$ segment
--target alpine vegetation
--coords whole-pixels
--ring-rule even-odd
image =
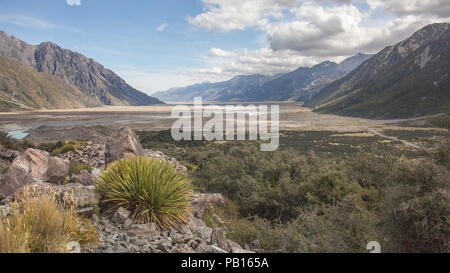
[[[164,229],[178,228],[187,222],[191,206],[191,202],[193,191],[193,187],[189,178],[177,170],[167,162],[149,158],[141,157],[131,158],[117,161],[108,166],[107,171],[102,175],[100,180],[97,185],[97,190],[105,195],[103,202],[107,213],[114,213],[118,208],[122,207],[131,211],[131,219],[139,223],[155,223],[159,228]]]

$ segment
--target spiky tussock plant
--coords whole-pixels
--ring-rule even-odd
[[[112,214],[120,207],[126,208],[131,211],[131,218],[135,221],[141,223],[154,223],[162,229],[178,228],[188,221],[193,191],[192,181],[184,174],[178,171],[168,163],[162,160],[143,157],[139,157],[116,161],[108,166],[107,170],[102,176],[96,187],[99,192],[105,195],[103,203],[107,213]]]

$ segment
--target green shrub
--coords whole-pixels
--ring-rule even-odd
[[[62,148],[64,146],[64,142],[60,141],[59,141],[55,143],[43,143],[39,144],[37,148],[41,150],[48,151],[46,152],[52,153],[54,150]]]
[[[124,207],[132,212],[131,217],[136,221],[142,223],[154,223],[162,229],[179,228],[181,224],[186,223],[191,206],[191,202],[193,187],[189,178],[166,162],[155,159],[140,157],[115,162],[109,165],[106,172],[101,177],[101,179],[97,185],[97,190],[105,195],[104,203],[107,213],[113,213],[120,207]]]
[[[323,206],[303,212],[295,219],[286,223],[278,223],[272,224],[264,219],[255,219],[252,224],[257,227],[258,231],[259,239],[263,248],[270,250],[281,250],[287,252],[316,253],[321,252],[332,253],[341,252],[346,253],[363,252],[367,252],[366,247],[367,243],[371,241],[378,241],[383,247],[385,240],[379,232],[380,228],[379,216],[365,209],[346,202],[342,202],[332,206]]]
[[[433,126],[445,128],[449,130],[450,128],[450,112],[447,112],[445,115],[437,117],[432,118],[428,118],[428,122]]]
[[[198,166],[188,163],[184,162],[181,164],[183,165],[188,169],[186,170],[193,171],[194,171],[198,169]]]
[[[263,249],[270,251],[297,252],[367,252],[366,246],[369,241],[379,241],[383,247],[387,244],[386,239],[381,232],[381,220],[377,214],[367,209],[358,207],[350,202],[345,201],[331,206],[318,206],[312,209],[301,212],[296,218],[286,222],[272,222],[260,217],[254,217],[244,218],[240,217],[236,205],[229,201],[223,206],[213,206],[207,210],[203,217],[207,225],[211,227],[225,227],[227,232],[226,237],[242,245],[249,244],[257,238]],[[223,222],[218,224],[217,217]]]
[[[70,142],[64,142],[62,146],[58,145],[56,145],[54,149],[50,153],[54,156],[65,153],[70,152],[68,151],[82,150],[82,142],[72,141],[68,141]]]
[[[407,149],[398,143],[379,143],[379,137],[361,137],[318,131],[311,132],[285,131],[280,134],[280,149],[274,152],[260,152],[258,143],[243,141],[236,142],[206,143],[192,141],[176,142],[167,140],[171,132],[141,133],[144,146],[150,148],[161,147],[166,154],[199,167],[190,169],[196,187],[205,192],[219,192],[228,198],[232,205],[217,207],[205,214],[204,219],[209,226],[226,226],[227,237],[243,245],[257,239],[265,250],[282,250],[290,252],[367,252],[366,246],[369,241],[381,242],[382,252],[449,252],[450,224],[448,217],[449,208],[450,146],[448,132],[415,130],[384,130],[385,134],[419,144],[425,149],[416,150]],[[432,150],[429,145],[438,143]],[[336,142],[343,145],[329,145]]]
[[[393,182],[389,189],[389,194],[385,201],[385,224],[386,232],[390,234],[395,244],[392,248],[400,252],[450,252],[450,223],[449,219],[450,203],[450,196],[449,198],[450,186],[449,180],[450,174],[450,170],[442,165],[435,164],[430,158],[414,159],[407,159],[403,158],[395,164],[392,176]],[[449,162],[442,162],[445,166]]]
[[[435,163],[439,165],[444,166],[448,169],[450,169],[450,138],[446,136],[446,138],[440,140],[430,152],[431,153],[431,157],[434,159]]]

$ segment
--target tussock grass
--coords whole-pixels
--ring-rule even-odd
[[[190,212],[193,187],[189,178],[181,172],[179,172],[167,162],[155,159],[140,157],[115,162],[109,166],[106,172],[102,175],[101,179],[97,185],[97,190],[105,195],[104,204],[106,209],[106,213],[113,213],[120,207],[124,207],[132,212],[131,217],[136,221],[142,223],[154,223],[162,229],[179,228],[181,224],[186,223]]]
[[[49,190],[44,193],[31,189],[24,190],[24,192],[20,201],[16,201],[11,204],[12,210],[12,215],[0,217],[0,253],[55,253],[68,251],[66,247],[70,241],[77,241],[81,243],[91,242],[96,240],[96,233],[89,222],[78,219],[74,213],[76,207],[74,202],[66,202],[62,203],[57,200],[56,193]]]

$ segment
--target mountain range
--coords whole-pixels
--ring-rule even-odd
[[[166,91],[158,92],[152,95],[164,101],[180,102],[181,101],[192,101],[194,97],[201,96],[204,101],[215,101],[219,102],[228,101],[279,101],[296,100],[305,101],[314,96],[321,88],[335,80],[341,78],[372,56],[360,53],[356,55],[346,59],[339,64],[328,61],[321,63],[310,68],[306,67],[301,67],[294,71],[287,73],[269,76],[258,74],[237,76],[227,81],[215,83],[203,83],[180,88],[173,88]]]
[[[427,26],[417,31],[410,37],[392,46],[388,46],[375,55],[358,54],[345,60],[339,64],[327,61],[310,68],[302,67],[289,73],[270,76],[259,75],[239,76],[224,82],[199,84],[182,88],[175,88],[154,94],[158,98],[169,101],[190,101],[196,96],[202,96],[205,101],[301,101],[307,106],[318,112],[370,118],[403,118],[421,116],[435,113],[446,112],[450,111],[450,82],[449,78],[450,64],[450,34],[449,23],[435,23]]]
[[[0,31],[0,111],[27,110],[45,108],[70,108],[105,105],[143,105],[162,104],[161,100],[177,102],[182,101],[192,101],[194,97],[201,96],[204,101],[228,102],[263,101],[300,101],[317,112],[371,118],[405,118],[450,111],[450,82],[449,78],[450,64],[450,34],[449,23],[438,23],[424,27],[416,32],[410,37],[392,46],[388,46],[375,55],[358,54],[339,63],[327,61],[311,67],[301,67],[291,72],[269,76],[259,74],[237,76],[227,81],[215,83],[203,83],[156,93],[151,97],[135,89],[114,73],[92,59],[49,42],[34,46]]]
[[[57,108],[70,106],[70,108],[86,106],[115,105],[128,105],[133,106],[163,104],[160,100],[149,96],[133,88],[111,70],[107,69],[97,62],[79,53],[64,49],[53,43],[47,42],[37,45],[31,45],[19,39],[0,31],[0,56],[7,59],[2,59],[2,64],[7,62],[9,68],[7,73],[4,66],[0,75],[0,95],[2,99],[3,111],[22,109]],[[29,72],[34,80],[24,85],[20,85],[23,79],[13,78],[14,69],[24,71],[23,65],[31,68],[38,73]],[[71,93],[79,100],[63,102],[62,93],[66,94]],[[44,81],[55,86],[61,88],[40,88],[39,82]],[[50,97],[60,97],[56,104],[50,102]],[[17,92],[12,92],[13,86],[20,91],[21,95]],[[65,83],[63,86],[61,81]]]
[[[407,39],[395,45],[386,47],[373,57],[341,79],[336,81],[325,87],[306,103],[307,106],[314,107],[315,111],[326,113],[373,118],[394,118],[411,117],[448,111],[450,103],[450,82],[449,78],[450,68],[450,28],[448,23],[440,23],[426,26],[415,33]]]

